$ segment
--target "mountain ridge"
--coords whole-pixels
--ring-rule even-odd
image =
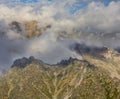
[[[73,98],[80,99],[89,99],[89,97],[92,97],[92,99],[100,98],[103,99],[119,99],[120,95],[119,93],[120,89],[119,90],[120,86],[119,84],[120,80],[116,78],[112,78],[110,77],[108,72],[107,72],[101,68],[96,67],[90,63],[79,61],[77,61],[74,63],[64,67],[54,66],[50,66],[43,64],[43,66],[39,64],[40,65],[34,64],[35,63],[29,65],[23,69],[14,67],[11,70],[2,80],[3,81],[4,79],[4,86],[0,82],[0,86],[1,92],[0,97],[3,97],[4,95],[10,99],[22,98],[22,99],[26,98],[27,99],[38,99],[36,98],[45,99],[75,99]],[[6,93],[4,93],[4,91],[1,90],[6,90]],[[6,88],[5,86],[6,84]]]
[[[89,54],[82,54],[83,60],[79,60],[71,58],[67,60],[63,60],[57,64],[56,65],[52,65],[46,64],[40,60],[36,59],[32,56],[29,58],[25,58],[19,59],[16,61],[21,61],[22,59],[27,61],[29,62],[22,61],[24,66],[21,68],[21,62],[19,66],[19,64],[15,62],[16,64],[17,65],[13,65],[9,72],[4,76],[0,79],[0,97],[2,97],[2,99],[50,99],[89,99],[90,97],[93,99],[119,99],[120,97],[120,72],[119,59],[118,61],[119,56],[117,52],[109,49],[110,50],[103,52],[105,53],[97,53],[104,56],[104,58],[102,59],[93,55]],[[109,56],[111,57],[106,57]]]

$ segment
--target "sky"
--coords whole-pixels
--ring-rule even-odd
[[[31,3],[39,3],[44,1],[49,2],[53,3],[52,2],[60,1],[63,2],[60,0],[1,0],[0,2],[5,3],[13,3],[17,2],[26,4]],[[81,9],[83,6],[83,9],[86,5],[84,4],[88,4],[88,3],[96,1],[96,2],[100,2],[104,3],[104,5],[108,6],[110,2],[115,1],[115,2],[120,0],[75,0],[73,1],[81,3],[80,6],[82,5]],[[69,2],[71,2],[71,0],[66,0]],[[78,8],[79,8],[79,7],[78,6]]]
[[[34,3],[42,1],[43,0],[11,0],[14,2],[18,2],[19,1],[25,3]],[[120,1],[118,0],[99,0],[99,2],[103,2],[106,6],[112,1]],[[80,1],[84,3],[86,2],[86,3],[94,1],[97,1],[98,3],[98,0],[77,0],[79,3]],[[53,2],[58,1],[60,0],[46,0],[49,2]]]
[[[95,2],[93,1],[97,2],[101,2],[106,6],[108,6],[110,2],[115,1],[116,2],[120,0],[74,0],[75,4],[73,4],[70,10],[70,14],[71,12],[72,14],[76,12],[78,10],[83,9],[91,2]],[[51,3],[53,3],[57,1],[61,1],[62,2],[61,0],[4,0],[6,1],[2,0],[1,1],[1,2],[6,3],[7,2],[11,3],[15,3],[19,4],[20,3],[27,4],[32,4],[39,3],[45,1]],[[68,0],[66,1],[70,2],[73,0]],[[20,2],[18,3],[16,2]],[[64,1],[63,0],[63,2],[64,2]]]
[[[81,55],[79,55],[74,51],[70,49],[70,46],[75,44],[76,43],[84,43],[89,46],[94,46],[101,47],[105,46],[111,48],[113,48],[120,47],[120,1],[118,0],[38,0],[27,0],[30,2],[23,2],[26,0],[0,0],[0,71],[7,70],[9,69],[15,59],[25,57],[34,56],[39,59],[42,60],[47,63],[52,64],[59,62],[63,59],[67,59],[70,57],[79,58],[77,59],[82,59]],[[38,28],[41,28],[51,24],[51,28],[46,30],[40,37],[36,37],[28,40],[25,36],[24,26],[21,28],[23,29],[22,33],[17,33],[11,29],[9,25],[12,21],[16,21],[22,23],[26,22],[27,21],[37,20],[38,24]],[[16,1],[20,1],[18,2],[16,4]]]

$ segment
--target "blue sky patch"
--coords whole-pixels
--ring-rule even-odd
[[[83,4],[75,5],[71,8],[70,13],[74,14],[75,12],[86,7],[88,4],[89,3],[81,3]]]

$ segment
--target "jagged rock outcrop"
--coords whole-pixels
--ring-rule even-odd
[[[34,58],[33,56],[32,56],[28,58],[24,57],[20,59],[18,59],[14,61],[12,67],[11,65],[12,69],[14,67],[18,67],[23,68],[27,66],[28,65],[33,64],[31,63],[38,64],[42,63],[42,61]]]
[[[62,66],[66,66],[70,64],[74,63],[74,61],[78,60],[76,59],[75,59],[71,57],[67,60],[66,58],[66,60],[62,60],[58,63],[57,64],[57,65]]]

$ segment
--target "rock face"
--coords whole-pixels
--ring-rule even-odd
[[[89,51],[82,52],[83,60],[79,60],[71,58],[67,60],[63,60],[59,63],[53,66],[44,63],[39,60],[35,59],[34,57],[26,58],[19,59],[15,61],[10,71],[5,76],[0,79],[0,98],[3,99],[91,99],[120,99],[120,62],[119,57],[120,59],[119,53],[113,50],[109,49],[105,50],[97,49],[99,53],[97,54],[104,56],[103,60],[99,57],[96,58],[95,54],[93,55],[88,53]]]

